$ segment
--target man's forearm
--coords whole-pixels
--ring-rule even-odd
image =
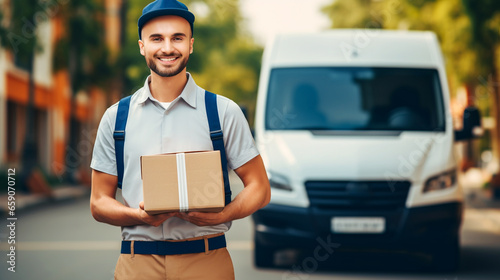
[[[227,211],[227,215],[228,221],[230,221],[244,218],[252,214],[256,211],[268,204],[268,194],[259,183],[256,182],[251,185],[246,186],[223,211]]]
[[[132,226],[136,225],[145,224],[139,217],[139,209],[130,208],[124,205],[115,199],[110,197],[103,197],[96,199],[91,199],[91,211],[93,216],[97,221],[105,223],[116,226]]]
[[[270,186],[261,156],[259,155],[235,171],[242,181],[245,187],[226,208],[223,212],[225,212],[224,219],[230,221],[246,217],[268,204],[270,200]]]

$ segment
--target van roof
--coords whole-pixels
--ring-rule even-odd
[[[403,67],[436,68],[442,65],[442,57],[436,36],[433,32],[425,31],[410,31],[367,29],[337,29],[317,33],[301,34],[282,34],[275,36],[266,49],[266,53],[264,58],[271,67],[300,67],[323,66],[344,66]]]

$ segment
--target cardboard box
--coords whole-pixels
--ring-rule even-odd
[[[225,205],[224,187],[220,155],[220,151],[207,151],[205,152],[197,152],[143,156],[141,158],[141,171],[143,182],[143,190],[145,211],[150,215],[178,211],[185,212],[190,211],[213,212],[218,212],[222,211]]]

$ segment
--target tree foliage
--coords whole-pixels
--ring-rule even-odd
[[[109,51],[105,43],[104,23],[102,22],[104,11],[101,1],[91,0],[72,0],[61,6],[61,10],[59,14],[65,28],[64,36],[58,42],[54,51],[55,66],[55,70],[63,69],[67,69],[69,72],[73,94],[76,94],[79,90],[88,89],[93,86],[98,86],[105,88],[113,74],[113,67],[112,62],[108,59],[109,55]]]
[[[496,55],[496,49],[500,44],[500,2],[493,0],[474,1],[468,0],[462,0],[463,5],[466,13],[470,19],[470,32],[471,38],[469,46],[477,53],[478,66],[482,67],[478,69],[480,75],[489,75],[492,73],[498,73],[497,69],[500,65],[496,64]]]
[[[25,68],[29,71],[32,66],[34,53],[41,50],[36,33],[38,25],[49,19],[44,17],[42,13],[38,13],[41,9],[41,7],[36,0],[19,0],[17,1],[12,1],[10,12],[10,20],[7,24],[7,26],[0,27],[0,40],[3,47],[11,51],[15,57],[17,64]],[[0,22],[3,22],[4,15],[3,11],[0,11]]]

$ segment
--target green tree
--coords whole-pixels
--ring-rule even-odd
[[[36,32],[39,25],[48,19],[43,13],[39,13],[42,9],[37,0],[17,0],[11,2],[10,9],[10,21],[7,27],[0,28],[0,41],[3,47],[11,51],[14,56],[15,63],[17,66],[26,70],[28,74],[28,101],[26,111],[26,134],[22,154],[21,162],[22,166],[22,179],[26,181],[32,173],[38,163],[38,153],[35,135],[35,129],[34,94],[35,90],[34,75],[34,61],[35,53],[41,50]],[[0,17],[3,20],[3,13]]]
[[[102,6],[102,1],[90,0],[72,0],[61,6],[60,16],[65,28],[65,33],[63,38],[59,40],[54,51],[55,67],[55,71],[63,69],[68,70],[71,88],[70,113],[70,129],[68,147],[72,151],[78,152],[78,143],[82,129],[81,125],[78,121],[75,114],[76,110],[76,96],[81,91],[87,91],[96,86],[105,89],[108,93],[110,85],[115,85],[118,83],[112,83],[116,72],[113,63],[110,59],[110,54],[106,44],[104,29],[104,25],[102,21],[104,17],[104,9]],[[67,179],[72,181],[82,161],[71,156],[66,156],[66,171]]]
[[[383,28],[384,21],[383,19],[384,15],[380,14],[383,9],[381,7],[386,3],[367,0],[338,0],[331,3],[323,8],[323,12],[330,18],[332,23],[331,28]]]
[[[462,0],[465,10],[471,21],[471,36],[470,47],[477,56],[477,63],[475,68],[477,72],[477,77],[486,82],[489,89],[488,91],[491,95],[491,100],[493,104],[492,109],[492,116],[495,120],[496,126],[493,132],[493,147],[496,155],[496,159],[500,161],[500,95],[499,66],[500,68],[498,51],[500,46],[500,2],[492,0],[478,1]],[[496,183],[496,187],[500,188],[500,175]]]
[[[109,58],[110,54],[106,45],[103,20],[105,12],[101,2],[96,0],[72,0],[61,6],[60,16],[65,27],[65,32],[64,36],[58,43],[54,52],[55,66],[55,70],[66,69],[69,71],[71,89],[74,94],[81,90],[86,90],[95,85],[105,88],[113,67]]]

